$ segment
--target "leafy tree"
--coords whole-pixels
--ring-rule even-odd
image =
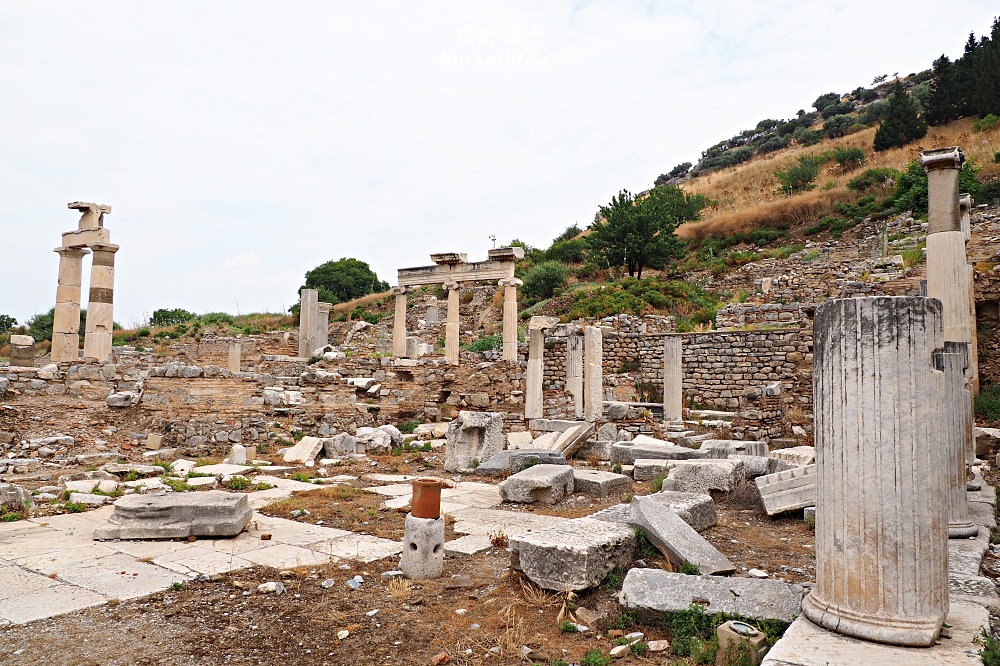
[[[0,314],[0,334],[6,333],[18,325],[17,320],[13,317],[9,315],[5,314]]]
[[[876,125],[882,121],[885,116],[888,106],[888,100],[877,100],[865,106],[860,112],[857,118],[858,122],[866,126],[871,127]]]
[[[926,173],[918,161],[914,160],[910,163],[905,171],[898,176],[894,198],[894,209],[898,214],[909,210],[915,215],[926,215],[928,208],[928,181]],[[964,163],[959,173],[959,192],[969,192],[975,199],[979,193],[980,185],[976,176],[979,170],[971,160]]]
[[[336,261],[329,261],[320,265],[306,273],[304,288],[317,289],[320,301],[334,304],[351,300],[363,296],[388,290],[388,283],[381,281],[367,263],[353,258],[342,258]]]
[[[668,174],[670,178],[676,178],[685,176],[690,171],[692,166],[693,166],[691,162],[684,162],[679,164],[672,168]]]
[[[855,103],[852,101],[848,101],[844,102],[839,102],[828,105],[822,109],[821,114],[824,118],[830,118],[831,116],[851,113],[855,107]]]
[[[854,124],[854,120],[851,116],[844,114],[839,114],[828,118],[824,124],[824,132],[828,137],[833,138],[843,136],[849,133],[849,128]]]
[[[569,240],[554,242],[550,248],[544,252],[545,261],[556,261],[564,263],[577,264],[582,262],[586,259],[587,242],[582,238],[576,238]]]
[[[575,223],[569,227],[557,237],[553,241],[553,243],[557,243],[565,241],[569,241],[575,239],[582,231],[578,225]]]
[[[568,278],[569,270],[566,266],[557,261],[546,261],[536,265],[526,272],[523,278],[523,285],[522,289],[525,295],[539,300],[552,297],[555,290],[563,286]]]
[[[901,82],[897,80],[894,85],[892,94],[889,99],[886,115],[875,134],[874,143],[874,151],[881,151],[896,147],[901,147],[912,141],[922,138],[927,134],[927,125],[918,115],[916,106],[914,102],[905,90]]]
[[[813,107],[817,109],[817,111],[822,112],[826,107],[840,102],[840,95],[836,93],[830,92],[819,96],[813,103]]]
[[[888,74],[885,74],[874,77],[872,85],[878,85],[885,82],[888,78]]]
[[[775,175],[781,186],[782,191],[789,195],[814,188],[814,182],[819,174],[820,164],[819,158],[814,156],[800,156],[795,164],[785,169],[776,170]]]
[[[149,323],[152,326],[170,326],[190,321],[197,318],[197,315],[184,309],[156,309],[153,313]]]
[[[591,250],[609,266],[625,265],[630,276],[641,277],[644,267],[663,268],[671,261],[683,256],[684,243],[674,232],[680,223],[698,219],[701,209],[708,203],[704,195],[689,195],[678,187],[669,185],[655,188],[645,197],[638,197],[624,189],[606,206],[601,207],[604,223],[594,225],[588,240]]]
[[[47,340],[51,340],[53,331],[54,315],[55,308],[53,307],[48,312],[36,314],[27,322],[30,334],[36,341]],[[81,309],[79,330],[82,334],[86,328],[86,318],[87,314],[86,309]]]

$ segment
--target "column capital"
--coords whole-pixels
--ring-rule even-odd
[[[970,194],[968,193],[960,193],[959,197],[959,201],[960,209],[963,214],[970,210],[974,202]]]
[[[453,280],[449,280],[442,283],[442,288],[448,291],[458,291],[460,288],[460,282]]]
[[[397,296],[401,295],[405,295],[413,291],[413,287],[401,286],[396,286],[389,289],[392,294]]]
[[[919,160],[925,171],[930,171],[942,169],[960,169],[965,159],[965,155],[957,145],[951,147],[922,151]]]
[[[85,247],[58,247],[52,250],[62,256],[73,257],[83,257],[91,252]]]
[[[98,252],[98,251],[110,253],[116,253],[120,250],[120,246],[116,244],[93,244],[89,246],[93,251]]]
[[[524,285],[523,281],[517,278],[504,278],[498,281],[498,285],[502,287],[520,287]]]

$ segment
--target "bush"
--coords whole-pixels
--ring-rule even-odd
[[[1000,125],[1000,116],[991,113],[977,121],[975,125],[977,130],[981,132],[985,132],[991,130],[999,125]]]
[[[502,335],[486,335],[466,345],[462,345],[462,348],[472,352],[483,352],[502,347]]]
[[[822,138],[820,134],[804,127],[799,127],[793,134],[792,138],[801,145],[808,146],[818,143]]]
[[[798,158],[797,163],[785,169],[776,170],[775,175],[781,186],[782,191],[789,195],[814,188],[814,182],[818,175],[820,166],[819,158],[812,156],[802,156]]]
[[[974,402],[976,414],[988,422],[992,423],[1000,419],[1000,384],[990,384],[983,387],[980,392],[975,398]]]
[[[158,309],[154,311],[149,323],[152,326],[169,326],[184,323],[196,319],[198,315],[183,309]]]
[[[834,138],[844,136],[848,134],[852,125],[854,124],[854,120],[850,115],[839,114],[828,118],[824,124],[823,130],[825,135],[830,138]]]
[[[899,176],[894,197],[894,208],[897,213],[911,211],[915,215],[926,215],[928,208],[928,187],[927,174],[915,159],[909,165],[906,171]],[[980,194],[980,186],[977,178],[978,168],[971,160],[964,163],[959,173],[959,191],[971,194],[974,199]]]
[[[888,100],[878,100],[864,107],[859,114],[857,118],[858,122],[868,127],[872,127],[880,123],[884,118],[888,109]]]
[[[859,175],[850,180],[847,184],[847,188],[860,193],[864,193],[879,186],[884,188],[894,184],[900,175],[900,172],[892,168],[884,167],[874,167],[866,170]]]
[[[843,172],[847,172],[862,166],[865,160],[865,154],[863,150],[855,147],[849,148],[839,146],[834,149],[833,158],[838,164]]]
[[[13,317],[9,315],[5,314],[0,314],[0,334],[6,333],[18,325],[17,320]]]
[[[522,288],[524,295],[539,300],[551,298],[555,290],[563,286],[568,278],[569,270],[565,265],[557,261],[546,261],[531,268],[524,276],[523,280],[524,284]]]
[[[544,253],[545,260],[571,264],[577,264],[581,263],[585,260],[587,245],[586,241],[582,238],[575,238],[567,240],[556,241]]]

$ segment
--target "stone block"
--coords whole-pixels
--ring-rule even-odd
[[[716,525],[717,517],[715,504],[710,495],[705,494],[670,491],[663,491],[644,496],[648,499],[666,506],[696,531],[701,531]],[[594,513],[590,517],[594,519],[623,524],[629,524],[631,513],[630,504],[619,504]]]
[[[810,465],[759,477],[754,480],[766,512],[771,516],[816,505],[817,494],[816,489],[816,465]]]
[[[108,501],[109,497],[104,495],[99,495],[82,492],[71,492],[69,496],[69,503],[78,504],[86,506],[102,506]]]
[[[638,459],[633,462],[633,472],[632,476],[635,481],[649,481],[656,477],[666,478],[669,472],[671,461],[664,459]]]
[[[575,458],[581,460],[593,460],[610,461],[612,441],[601,441],[589,440],[578,449],[574,455]]]
[[[735,571],[735,566],[720,552],[666,505],[654,499],[640,496],[634,498],[630,506],[629,524],[642,530],[650,542],[677,566],[686,562],[696,565],[702,574],[725,574]]]
[[[624,475],[607,471],[582,469],[573,468],[574,480],[574,493],[592,496],[603,500],[613,494],[626,493],[632,489],[632,479]]]
[[[746,475],[742,460],[683,460],[674,462],[669,474],[670,490],[685,492],[704,493],[710,490],[715,490],[723,492],[731,492],[746,483]]]
[[[324,456],[328,458],[335,458],[341,456],[354,454],[358,452],[358,445],[355,437],[347,433],[342,433],[332,437],[323,440],[323,444]]]
[[[21,512],[30,506],[30,493],[24,488],[15,484],[0,482],[0,509],[12,512]]]
[[[531,448],[501,451],[480,464],[476,469],[476,473],[488,476],[506,476],[512,473],[516,473],[530,466],[540,464],[563,465],[567,464],[563,454],[552,450]]]
[[[447,442],[444,469],[450,472],[457,472],[474,468],[473,461],[483,462],[503,449],[505,440],[503,434],[503,415],[499,413],[460,411],[457,417],[449,425],[447,433]]]
[[[560,432],[546,432],[533,440],[532,444],[532,448],[537,449],[545,449],[552,450],[554,445],[560,434]]]
[[[627,572],[619,597],[620,606],[636,611],[642,620],[657,621],[666,613],[686,610],[694,603],[701,605],[707,614],[726,613],[761,619],[775,619],[790,623],[800,613],[803,590],[801,586],[770,579],[735,578],[703,575],[694,576],[653,569],[633,568]]]
[[[355,435],[358,445],[358,450],[372,453],[378,455],[389,453],[392,448],[392,439],[389,433],[379,428],[361,427],[356,429]]]
[[[506,448],[509,450],[537,448],[532,446],[533,440],[534,439],[532,435],[529,431],[522,431],[520,432],[511,432],[506,435],[507,440],[507,444]]]
[[[247,495],[218,491],[206,491],[195,493],[173,493],[165,495],[133,495],[120,498],[114,503],[114,510],[106,524],[97,527],[94,532],[94,539],[155,539],[195,536],[229,537],[239,534],[250,522],[252,514]]]
[[[588,518],[579,518],[565,521],[550,527],[511,538],[512,567],[523,572],[532,582],[545,589],[564,591],[582,590],[597,586],[612,569],[629,566],[635,547],[635,534],[630,527]]]
[[[983,427],[975,427],[975,456],[982,457],[988,455],[990,451],[1000,446],[1000,429]]]
[[[785,448],[771,452],[770,456],[784,461],[797,467],[803,467],[814,464],[816,460],[815,453],[815,448],[811,446],[796,446]]]
[[[505,501],[524,503],[531,503],[540,502],[546,504],[553,504],[572,494],[574,487],[574,473],[572,468],[567,465],[540,464],[525,469],[509,477],[499,485],[501,499]]]
[[[709,439],[702,442],[699,448],[706,458],[723,459],[735,455],[768,456],[767,442],[762,441]]]
[[[152,451],[159,450],[162,446],[164,438],[162,434],[155,433],[151,433],[146,435],[145,446],[147,449]]]
[[[552,449],[561,452],[568,458],[572,456],[595,432],[594,424],[585,422],[564,431],[560,434],[552,445]]]
[[[699,450],[692,449],[667,443],[658,444],[638,443],[634,440],[630,443],[616,443],[612,445],[611,463],[633,464],[635,460],[642,459],[687,460],[704,458],[704,454]]]
[[[319,438],[310,436],[304,436],[301,440],[283,454],[282,458],[285,463],[303,464],[314,460],[323,448],[323,440]]]
[[[795,468],[791,464],[776,458],[748,455],[730,455],[728,459],[743,461],[747,479],[752,480],[762,476],[776,473]]]

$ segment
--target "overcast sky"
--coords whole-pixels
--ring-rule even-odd
[[[660,174],[763,118],[789,118],[824,92],[847,92],[881,74],[918,72],[943,52],[958,57],[969,32],[986,33],[999,9],[994,0],[875,2],[564,2],[274,2],[134,2],[2,0],[0,11],[0,310],[22,321],[54,305],[60,234],[75,228],[79,215],[65,204],[79,199],[112,205],[106,224],[118,245],[114,319],[126,326],[143,323],[156,308],[235,312],[280,311],[295,302],[306,271],[325,261],[355,256],[393,285],[397,268],[426,265],[432,252],[459,251],[483,260],[495,234],[499,245],[516,238],[543,247],[574,222],[584,227],[621,187],[641,192]]]

